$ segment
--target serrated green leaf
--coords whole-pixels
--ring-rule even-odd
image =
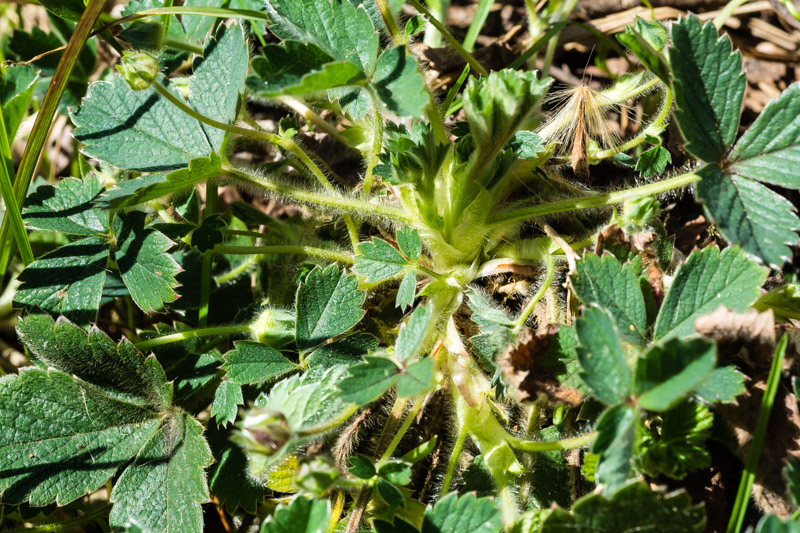
[[[500,515],[492,498],[477,498],[474,493],[468,493],[459,497],[456,493],[451,492],[439,500],[433,507],[426,510],[422,527],[422,533],[459,533],[463,532],[478,533],[496,533],[502,531],[502,523]]]
[[[791,257],[791,252],[787,245],[794,245],[799,240],[795,231],[800,230],[800,220],[794,213],[794,208],[790,202],[781,196],[758,182],[735,175],[725,175],[717,165],[707,165],[696,172],[702,178],[696,187],[698,198],[703,202],[709,218],[716,223],[720,231],[727,241],[739,245],[747,252],[761,259],[766,263],[777,268]]]
[[[419,234],[417,230],[407,226],[405,226],[396,232],[396,237],[399,248],[411,261],[418,261],[421,252],[422,246]]]
[[[31,66],[11,65],[5,69],[5,73],[0,76],[0,101],[6,133],[10,143],[14,140],[19,126],[26,113],[38,79],[38,74]]]
[[[395,302],[395,306],[403,310],[412,305],[414,302],[416,295],[417,274],[415,269],[408,269],[400,283],[397,293]]]
[[[366,79],[359,67],[348,61],[334,61],[332,57],[314,44],[288,40],[281,45],[269,44],[262,49],[262,54],[252,59],[252,68],[256,75],[248,77],[247,85],[253,94],[262,97],[276,97],[282,95],[304,95],[337,87],[361,84]]]
[[[705,512],[702,505],[693,505],[689,495],[683,491],[670,493],[666,495],[651,491],[646,484],[636,481],[628,484],[612,495],[595,493],[584,497],[577,501],[570,512],[560,509],[556,509],[546,516],[541,528],[541,533],[613,533],[637,531],[657,531],[667,533],[700,533],[705,530]]]
[[[265,519],[259,533],[323,533],[327,530],[330,514],[330,504],[327,499],[309,499],[304,496],[297,496],[287,505],[280,505],[271,516]]]
[[[289,360],[272,347],[254,341],[237,341],[234,349],[225,354],[225,362],[221,367],[226,370],[226,379],[241,385],[264,382],[274,379],[299,368],[296,364]]]
[[[363,356],[373,352],[378,349],[379,343],[378,339],[372,335],[367,333],[359,332],[321,346],[315,349],[305,361],[310,368],[327,368],[338,365],[343,365],[348,366],[360,363]]]
[[[192,107],[201,114],[219,122],[228,124],[234,121],[244,87],[248,66],[249,52],[244,28],[239,22],[229,25],[219,25],[214,36],[206,40],[202,57],[196,55],[192,64],[193,74],[189,81],[189,101]],[[206,124],[201,125],[214,151],[219,151],[228,132]]]
[[[721,252],[716,246],[709,246],[704,249],[692,252],[686,261],[678,270],[657,317],[654,329],[654,338],[658,340],[668,335],[683,336],[692,335],[695,321],[700,316],[711,313],[723,305],[733,311],[743,312],[758,298],[761,286],[766,279],[767,271],[747,259],[740,249],[734,247],[728,248]]]
[[[301,352],[305,352],[334,337],[347,331],[360,321],[364,314],[361,307],[365,299],[364,291],[358,290],[358,282],[355,277],[339,270],[334,264],[324,269],[315,268],[297,290],[296,301],[297,322],[296,327],[296,343]]]
[[[365,242],[358,244],[358,254],[355,258],[354,272],[363,277],[368,282],[375,282],[387,279],[402,272],[409,264],[407,260],[399,251],[386,241],[376,237],[370,242]]]
[[[407,366],[399,376],[397,382],[397,395],[400,397],[409,397],[417,395],[427,391],[431,388],[434,376],[435,363],[433,359],[429,357],[415,362]]]
[[[540,136],[533,132],[525,130],[518,130],[509,143],[512,149],[516,152],[519,159],[534,159],[540,156],[546,149]]]
[[[346,0],[269,0],[266,7],[271,23],[269,30],[281,39],[313,43],[335,59],[348,61],[356,65],[364,73],[371,74],[374,70],[379,48],[379,37],[365,8]]]
[[[593,396],[604,403],[611,405],[627,400],[632,388],[632,378],[619,339],[619,335],[610,314],[599,307],[591,306],[586,309],[576,322],[576,331],[579,342],[577,353],[582,370],[580,377],[591,390]]]
[[[388,110],[400,116],[418,117],[422,115],[425,106],[428,102],[429,96],[425,89],[425,82],[412,55],[408,53],[405,46],[396,46],[384,51],[378,59],[373,76],[373,81],[377,94]]]
[[[244,450],[230,440],[230,429],[217,428],[215,424],[209,424],[206,430],[205,435],[215,457],[215,463],[209,468],[208,481],[210,489],[215,496],[229,513],[234,513],[238,507],[251,514],[256,514],[258,503],[267,497],[268,489],[261,483],[249,474],[247,468],[247,457]]]
[[[656,175],[660,175],[665,169],[667,164],[671,162],[671,156],[668,150],[659,144],[648,149],[641,154],[636,163],[635,170],[645,177]]]
[[[498,327],[513,327],[515,324],[512,318],[503,310],[494,305],[494,304],[485,293],[471,286],[467,288],[468,303],[472,312],[472,320],[477,323],[482,333],[490,333]]]
[[[172,389],[163,370],[154,357],[146,357],[126,339],[116,343],[96,327],[92,327],[88,333],[62,317],[55,321],[47,315],[31,314],[17,321],[17,334],[34,357],[49,366],[77,377],[102,389],[108,393],[121,393],[126,401],[138,401],[145,400],[146,404],[158,410],[166,410],[172,399]]]
[[[37,188],[35,192],[27,197],[22,216],[28,228],[58,231],[63,233],[89,236],[108,232],[108,214],[93,207],[92,202],[106,189],[93,174],[85,179],[68,178],[60,180],[57,186],[44,185]]]
[[[412,473],[411,468],[411,464],[401,460],[391,460],[382,464],[379,469],[378,474],[390,482],[397,485],[406,485],[410,483]]]
[[[617,35],[617,39],[636,56],[645,68],[660,78],[664,82],[669,83],[670,79],[669,70],[666,59],[660,52],[666,43],[667,39],[666,29],[657,22],[653,23],[648,23],[637,17],[633,27],[626,26],[625,32]]]
[[[703,338],[693,338],[685,339],[671,338],[664,342],[652,345],[638,360],[634,374],[634,393],[637,397],[637,404],[643,408],[654,411],[666,411],[676,404],[707,379],[716,365],[716,344]]]
[[[637,412],[629,406],[622,404],[618,404],[604,411],[599,418],[595,427],[597,437],[591,448],[592,453],[599,455],[600,461],[596,467],[595,474],[596,481],[607,486],[608,492],[614,492],[625,483],[630,473],[638,420]]]
[[[220,383],[216,390],[210,413],[216,420],[217,425],[222,426],[226,426],[236,419],[238,412],[238,406],[244,404],[241,385],[232,381],[225,380]]]
[[[724,366],[714,369],[705,381],[694,390],[695,394],[704,401],[710,403],[731,403],[735,402],[736,397],[747,392],[744,384],[746,377],[733,366]]]
[[[174,289],[178,285],[175,277],[180,271],[180,266],[168,252],[175,244],[160,232],[145,227],[145,215],[141,212],[132,212],[116,217],[114,230],[117,241],[115,256],[121,277],[127,286],[134,301],[145,313],[162,309],[165,302],[171,302],[178,297]]]
[[[164,422],[159,430],[143,447],[132,464],[124,471],[114,486],[110,499],[114,503],[108,520],[112,527],[124,527],[126,523],[136,523],[146,530],[181,533],[203,531],[203,515],[200,503],[206,503],[209,496],[204,469],[212,463],[213,457],[202,433],[204,427],[186,413],[178,413],[171,416]]]
[[[708,408],[697,403],[685,401],[665,413],[660,421],[652,424],[645,430],[637,450],[641,467],[653,477],[663,474],[676,479],[682,479],[689,472],[708,467],[712,461],[705,442],[710,437],[713,423],[713,415]]]
[[[0,470],[0,495],[5,503],[30,502],[34,507],[54,503],[63,505],[99,488],[138,452],[159,427],[161,415],[147,408],[115,399],[85,382],[58,371],[23,368],[19,375],[9,375],[0,379],[0,450],[3,460]]]
[[[28,265],[18,278],[22,283],[15,293],[15,301],[22,306],[37,307],[55,316],[63,315],[73,322],[82,326],[87,326],[96,319],[106,276],[106,268],[109,256],[109,245],[105,237],[93,236],[60,247]]]
[[[349,468],[349,472],[356,477],[363,479],[370,479],[375,476],[377,472],[374,465],[373,460],[362,454],[356,454],[348,458]]]
[[[221,173],[221,159],[214,153],[209,157],[195,158],[188,162],[188,167],[173,172],[152,174],[135,179],[118,182],[114,187],[103,194],[97,203],[103,207],[115,209],[137,205],[161,198],[189,188],[195,185],[218,177]]]
[[[430,332],[435,328],[436,322],[433,318],[433,305],[429,303],[419,306],[412,312],[407,321],[400,326],[395,348],[395,356],[401,363],[408,361],[418,355],[423,348]]]
[[[348,367],[348,376],[337,385],[339,390],[338,397],[345,401],[354,403],[358,405],[365,405],[377,399],[396,383],[401,370],[392,360],[380,357],[364,357],[365,362]]]
[[[706,162],[720,162],[736,137],[746,81],[742,68],[742,58],[738,52],[733,52],[729,37],[718,38],[717,30],[712,23],[702,24],[698,18],[690,15],[672,26],[672,43],[669,52],[676,106],[675,117],[686,144],[685,149],[699,159]]]
[[[643,344],[647,325],[644,298],[633,266],[629,264],[622,265],[612,256],[607,254],[601,258],[593,254],[587,254],[583,261],[578,262],[576,275],[571,280],[579,299],[586,304],[594,304],[609,311],[624,339],[635,344]]]

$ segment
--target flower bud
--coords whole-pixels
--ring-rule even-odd
[[[146,52],[140,51],[126,51],[123,55],[121,62],[116,68],[132,90],[137,91],[146,89],[151,86],[156,79],[159,72],[159,66],[158,59]]]
[[[280,309],[267,308],[262,311],[251,325],[251,329],[259,342],[276,349],[280,349],[294,341],[296,318],[294,312]]]

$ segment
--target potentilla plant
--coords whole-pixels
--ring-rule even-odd
[[[618,38],[644,66],[602,91],[583,86],[556,95],[552,114],[552,79],[515,67],[489,73],[415,0],[409,3],[422,13],[400,30],[397,3],[338,0],[281,0],[241,3],[254,10],[199,6],[160,7],[160,2],[136,0],[101,35],[121,53],[116,73],[105,72],[68,111],[80,152],[74,174],[17,199],[7,187],[1,265],[5,271],[15,242],[25,263],[14,299],[22,314],[16,328],[32,365],[0,380],[0,498],[13,519],[24,521],[30,507],[69,505],[78,513],[80,497],[106,486],[108,505],[71,519],[73,524],[105,517],[113,530],[189,532],[217,520],[204,504],[213,501],[227,530],[344,531],[703,531],[703,506],[685,493],[654,490],[641,480],[685,477],[712,462],[707,447],[717,406],[744,393],[744,374],[718,358],[716,343],[695,333],[695,321],[723,306],[740,314],[754,305],[785,312],[787,298],[760,296],[769,268],[782,268],[800,225],[790,203],[767,186],[800,188],[792,163],[800,156],[800,88],[793,84],[736,140],[745,82],[741,57],[713,26],[688,16],[667,27],[640,19]],[[693,192],[730,247],[696,249],[681,264],[660,220],[659,195],[673,191]],[[429,22],[467,62],[465,74],[445,96],[431,92],[410,43]],[[16,65],[6,70],[4,120],[12,135],[43,71]],[[307,139],[310,130],[361,156],[357,184],[337,174]],[[632,139],[609,134],[608,113],[641,97],[654,109]],[[218,193],[228,188],[297,208],[297,216],[276,218],[245,202],[222,203]],[[693,162],[665,174],[672,157],[660,137],[674,118]],[[61,245],[34,259],[24,229],[54,232]],[[292,110],[269,128],[250,114],[255,102]],[[593,177],[599,164],[639,183],[612,189]],[[241,156],[244,144],[262,143],[270,158],[255,166]],[[83,25],[90,12],[79,2],[54,13]],[[8,47],[24,60],[29,35],[15,31]],[[105,331],[109,319],[124,336],[113,340]],[[460,107],[465,121],[444,126]]]

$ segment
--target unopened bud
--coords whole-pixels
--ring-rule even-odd
[[[258,408],[254,408],[248,412],[244,419],[240,430],[237,435],[236,440],[249,452],[254,452],[262,455],[271,456],[278,452],[291,438],[291,430],[288,423],[282,412]]]
[[[292,311],[277,309],[267,308],[262,311],[251,325],[251,329],[259,342],[276,349],[280,349],[294,341],[296,316]]]
[[[123,55],[121,62],[116,68],[120,73],[122,77],[132,90],[137,91],[146,89],[151,86],[156,79],[159,72],[159,66],[158,59],[146,52],[140,51],[126,51]]]

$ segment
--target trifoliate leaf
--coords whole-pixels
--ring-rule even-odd
[[[168,252],[175,244],[159,231],[145,228],[145,214],[141,212],[131,212],[116,217],[114,230],[117,241],[115,256],[121,277],[127,286],[134,301],[145,313],[162,309],[165,302],[170,302],[178,298],[175,289],[177,282],[175,277],[180,271],[180,266]]]
[[[121,399],[137,403],[145,401],[147,405],[159,410],[165,410],[172,401],[172,386],[168,383],[164,371],[154,357],[146,357],[125,339],[118,344],[95,326],[87,333],[61,316],[56,322],[51,317],[41,314],[31,314],[17,321],[17,332],[19,337],[37,360],[92,384],[111,394],[119,394]]]
[[[163,422],[159,430],[143,447],[132,464],[124,471],[116,483],[110,497],[113,504],[109,519],[111,527],[122,528],[127,523],[137,523],[144,529],[178,533],[203,531],[203,515],[200,503],[207,502],[209,496],[204,469],[212,463],[213,456],[202,434],[203,426],[186,413],[176,413]]]
[[[676,404],[707,379],[716,365],[716,344],[703,338],[693,338],[685,339],[671,338],[662,343],[652,345],[639,359],[636,364],[634,383],[634,393],[637,397],[637,404],[645,409],[655,411],[666,411]]]
[[[215,35],[206,40],[202,57],[196,56],[192,64],[193,74],[189,81],[189,101],[192,107],[201,114],[219,122],[228,124],[234,121],[244,87],[248,66],[249,50],[243,26],[237,22],[229,26],[223,24],[218,27]],[[227,132],[213,126],[201,124],[214,151],[219,152]]]
[[[525,130],[519,130],[514,135],[510,142],[511,148],[516,152],[519,159],[534,159],[542,155],[546,149],[540,136],[533,132]]]
[[[0,75],[0,101],[6,133],[10,143],[14,140],[18,127],[26,113],[38,79],[38,74],[32,66],[11,65],[6,68],[4,75]]]
[[[303,496],[297,496],[287,505],[280,505],[272,515],[266,518],[261,527],[260,533],[323,533],[327,530],[330,514],[330,502],[326,499],[310,499]]]
[[[691,499],[684,491],[676,492],[664,495],[650,490],[646,484],[636,481],[628,484],[612,495],[595,493],[582,498],[574,504],[571,512],[561,509],[555,509],[546,517],[541,528],[541,533],[613,533],[639,531],[657,531],[667,533],[700,533],[705,530],[705,513],[702,505],[692,505]]]
[[[434,376],[435,364],[434,360],[429,357],[408,365],[399,376],[397,382],[397,395],[400,397],[409,397],[417,395],[427,391],[431,388]]]
[[[676,106],[675,117],[679,128],[686,142],[685,149],[699,159],[706,162],[720,162],[736,137],[746,81],[742,68],[741,54],[733,51],[729,37],[718,38],[717,30],[712,23],[702,24],[698,18],[690,15],[672,26],[672,43],[669,52]]]
[[[266,7],[271,23],[269,30],[283,40],[294,40],[313,43],[334,59],[348,61],[356,65],[364,73],[371,74],[374,70],[379,48],[379,37],[365,8],[347,0],[269,0]]]
[[[412,305],[414,302],[416,295],[417,274],[415,269],[408,269],[405,274],[399,286],[396,297],[395,306],[403,310]]]
[[[312,43],[288,40],[281,45],[269,44],[262,49],[262,54],[252,59],[252,68],[256,75],[248,77],[247,86],[254,95],[262,97],[276,97],[282,95],[303,95],[342,86],[361,84],[366,79],[359,67],[348,61],[334,61],[332,57]]]
[[[571,280],[579,299],[586,304],[594,304],[609,311],[624,339],[637,344],[644,344],[644,338],[647,325],[645,303],[637,276],[631,264],[622,265],[612,256],[607,254],[601,258],[592,254],[587,254],[583,261],[578,262],[576,275]]]
[[[54,503],[63,505],[99,488],[138,452],[159,427],[162,415],[150,409],[113,398],[90,384],[61,372],[29,368],[20,370],[19,375],[8,375],[0,379],[0,452],[3,458],[0,479],[0,494],[5,503],[30,502],[34,507]]]
[[[695,172],[702,178],[696,187],[697,196],[703,203],[707,214],[712,221],[716,223],[720,231],[727,241],[739,245],[747,252],[759,258],[769,265],[779,267],[791,257],[791,252],[787,245],[794,245],[799,240],[796,231],[800,229],[800,220],[795,214],[791,202],[760,183],[735,174],[727,175],[716,165],[711,164]]]
[[[716,246],[709,246],[704,249],[692,252],[686,261],[678,270],[657,317],[654,328],[654,338],[658,340],[670,334],[677,336],[686,336],[694,333],[694,323],[698,317],[711,313],[723,306],[738,312],[743,312],[758,298],[761,286],[766,279],[767,271],[747,259],[739,248],[734,247],[728,248],[721,252]]]
[[[310,368],[327,368],[338,365],[350,366],[362,362],[362,357],[378,349],[379,343],[378,339],[372,335],[367,333],[359,332],[321,346],[315,349],[305,361]]]
[[[55,316],[63,315],[73,322],[82,326],[87,326],[96,319],[106,276],[106,268],[109,257],[109,245],[105,237],[92,236],[63,246],[30,263],[20,275],[18,279],[22,284],[16,291],[15,300],[19,305],[39,308]]]
[[[606,485],[607,492],[614,492],[625,483],[630,473],[633,448],[636,437],[638,418],[637,412],[628,405],[618,404],[604,411],[598,420],[595,429],[597,433],[597,437],[591,448],[591,452],[598,455],[600,460],[595,470],[595,480]]]
[[[99,198],[98,205],[108,208],[119,208],[132,206],[152,201],[192,187],[196,184],[216,178],[221,174],[221,159],[215,154],[210,154],[212,156],[193,159],[188,162],[188,167],[168,173],[156,173],[129,180],[119,182],[111,189],[107,191]]]
[[[736,397],[747,392],[744,383],[746,377],[733,366],[725,366],[714,369],[704,382],[695,389],[695,394],[704,401],[710,403],[731,403],[735,402]]]
[[[349,367],[347,377],[338,384],[338,397],[345,401],[361,405],[367,404],[377,399],[396,383],[401,370],[392,360],[380,357],[364,357],[365,362]]]
[[[359,254],[355,258],[355,264],[352,270],[357,274],[364,277],[367,282],[375,282],[384,280],[400,273],[409,265],[408,261],[399,251],[386,241],[376,237],[370,242],[364,242],[357,245]]]
[[[240,385],[264,382],[274,379],[294,370],[298,369],[298,365],[289,360],[272,347],[260,343],[249,341],[237,341],[234,349],[225,354],[225,362],[221,367],[226,370],[226,379]]]
[[[216,462],[209,468],[208,479],[210,489],[215,496],[229,513],[233,513],[238,507],[251,514],[256,514],[257,504],[267,497],[268,489],[249,474],[247,467],[247,456],[241,447],[231,441],[230,436],[230,431],[222,428],[217,428],[215,424],[208,424],[205,434],[214,456]]]
[[[705,441],[710,437],[713,423],[713,415],[707,407],[697,403],[684,401],[668,411],[657,421],[648,427],[638,445],[638,456],[643,469],[650,475],[654,477],[662,473],[676,479],[682,479],[689,472],[708,467],[711,460]]]
[[[635,170],[640,173],[642,177],[646,177],[656,175],[660,175],[665,169],[667,164],[672,160],[669,151],[659,144],[648,149],[641,154],[636,163]]]
[[[363,479],[370,479],[377,474],[373,460],[362,454],[356,454],[348,458],[349,468],[349,472],[356,477]]]
[[[405,226],[396,232],[396,237],[399,248],[411,261],[418,261],[421,252],[422,246],[419,234],[417,230],[407,226]]]
[[[310,272],[304,282],[299,286],[296,297],[297,322],[296,327],[296,343],[301,352],[308,351],[331,338],[347,331],[362,319],[364,312],[361,307],[365,299],[364,291],[358,290],[358,282],[355,277],[339,270],[334,264],[324,269],[317,268]]]
[[[26,199],[26,205],[22,212],[22,216],[28,228],[50,230],[77,235],[94,235],[108,232],[108,214],[94,207],[92,203],[105,189],[93,174],[84,179],[68,178],[60,180],[57,186],[43,185]]]
[[[388,110],[400,116],[418,117],[422,115],[424,108],[428,104],[429,97],[425,87],[425,82],[419,70],[413,55],[408,53],[405,46],[396,46],[384,51],[378,59],[373,77],[373,81],[377,94]]]
[[[215,419],[218,426],[226,426],[236,419],[238,412],[238,406],[244,403],[241,385],[232,381],[225,380],[220,383],[216,390],[210,413]]]
[[[433,319],[433,305],[429,303],[417,307],[411,314],[407,321],[401,325],[397,338],[395,349],[395,356],[401,363],[409,360],[417,356],[424,347],[425,342],[428,338],[429,334],[436,326],[436,320]]]
[[[607,404],[612,405],[626,400],[632,389],[632,378],[619,339],[619,335],[610,314],[599,307],[590,306],[576,322],[576,329],[579,345],[577,349],[578,357],[582,370],[580,377],[590,389],[594,397]]]
[[[502,521],[494,500],[490,498],[477,498],[474,493],[468,493],[459,497],[456,493],[451,492],[439,500],[433,507],[426,510],[422,527],[422,533],[457,533],[461,532],[482,533],[497,533],[503,530]]]

